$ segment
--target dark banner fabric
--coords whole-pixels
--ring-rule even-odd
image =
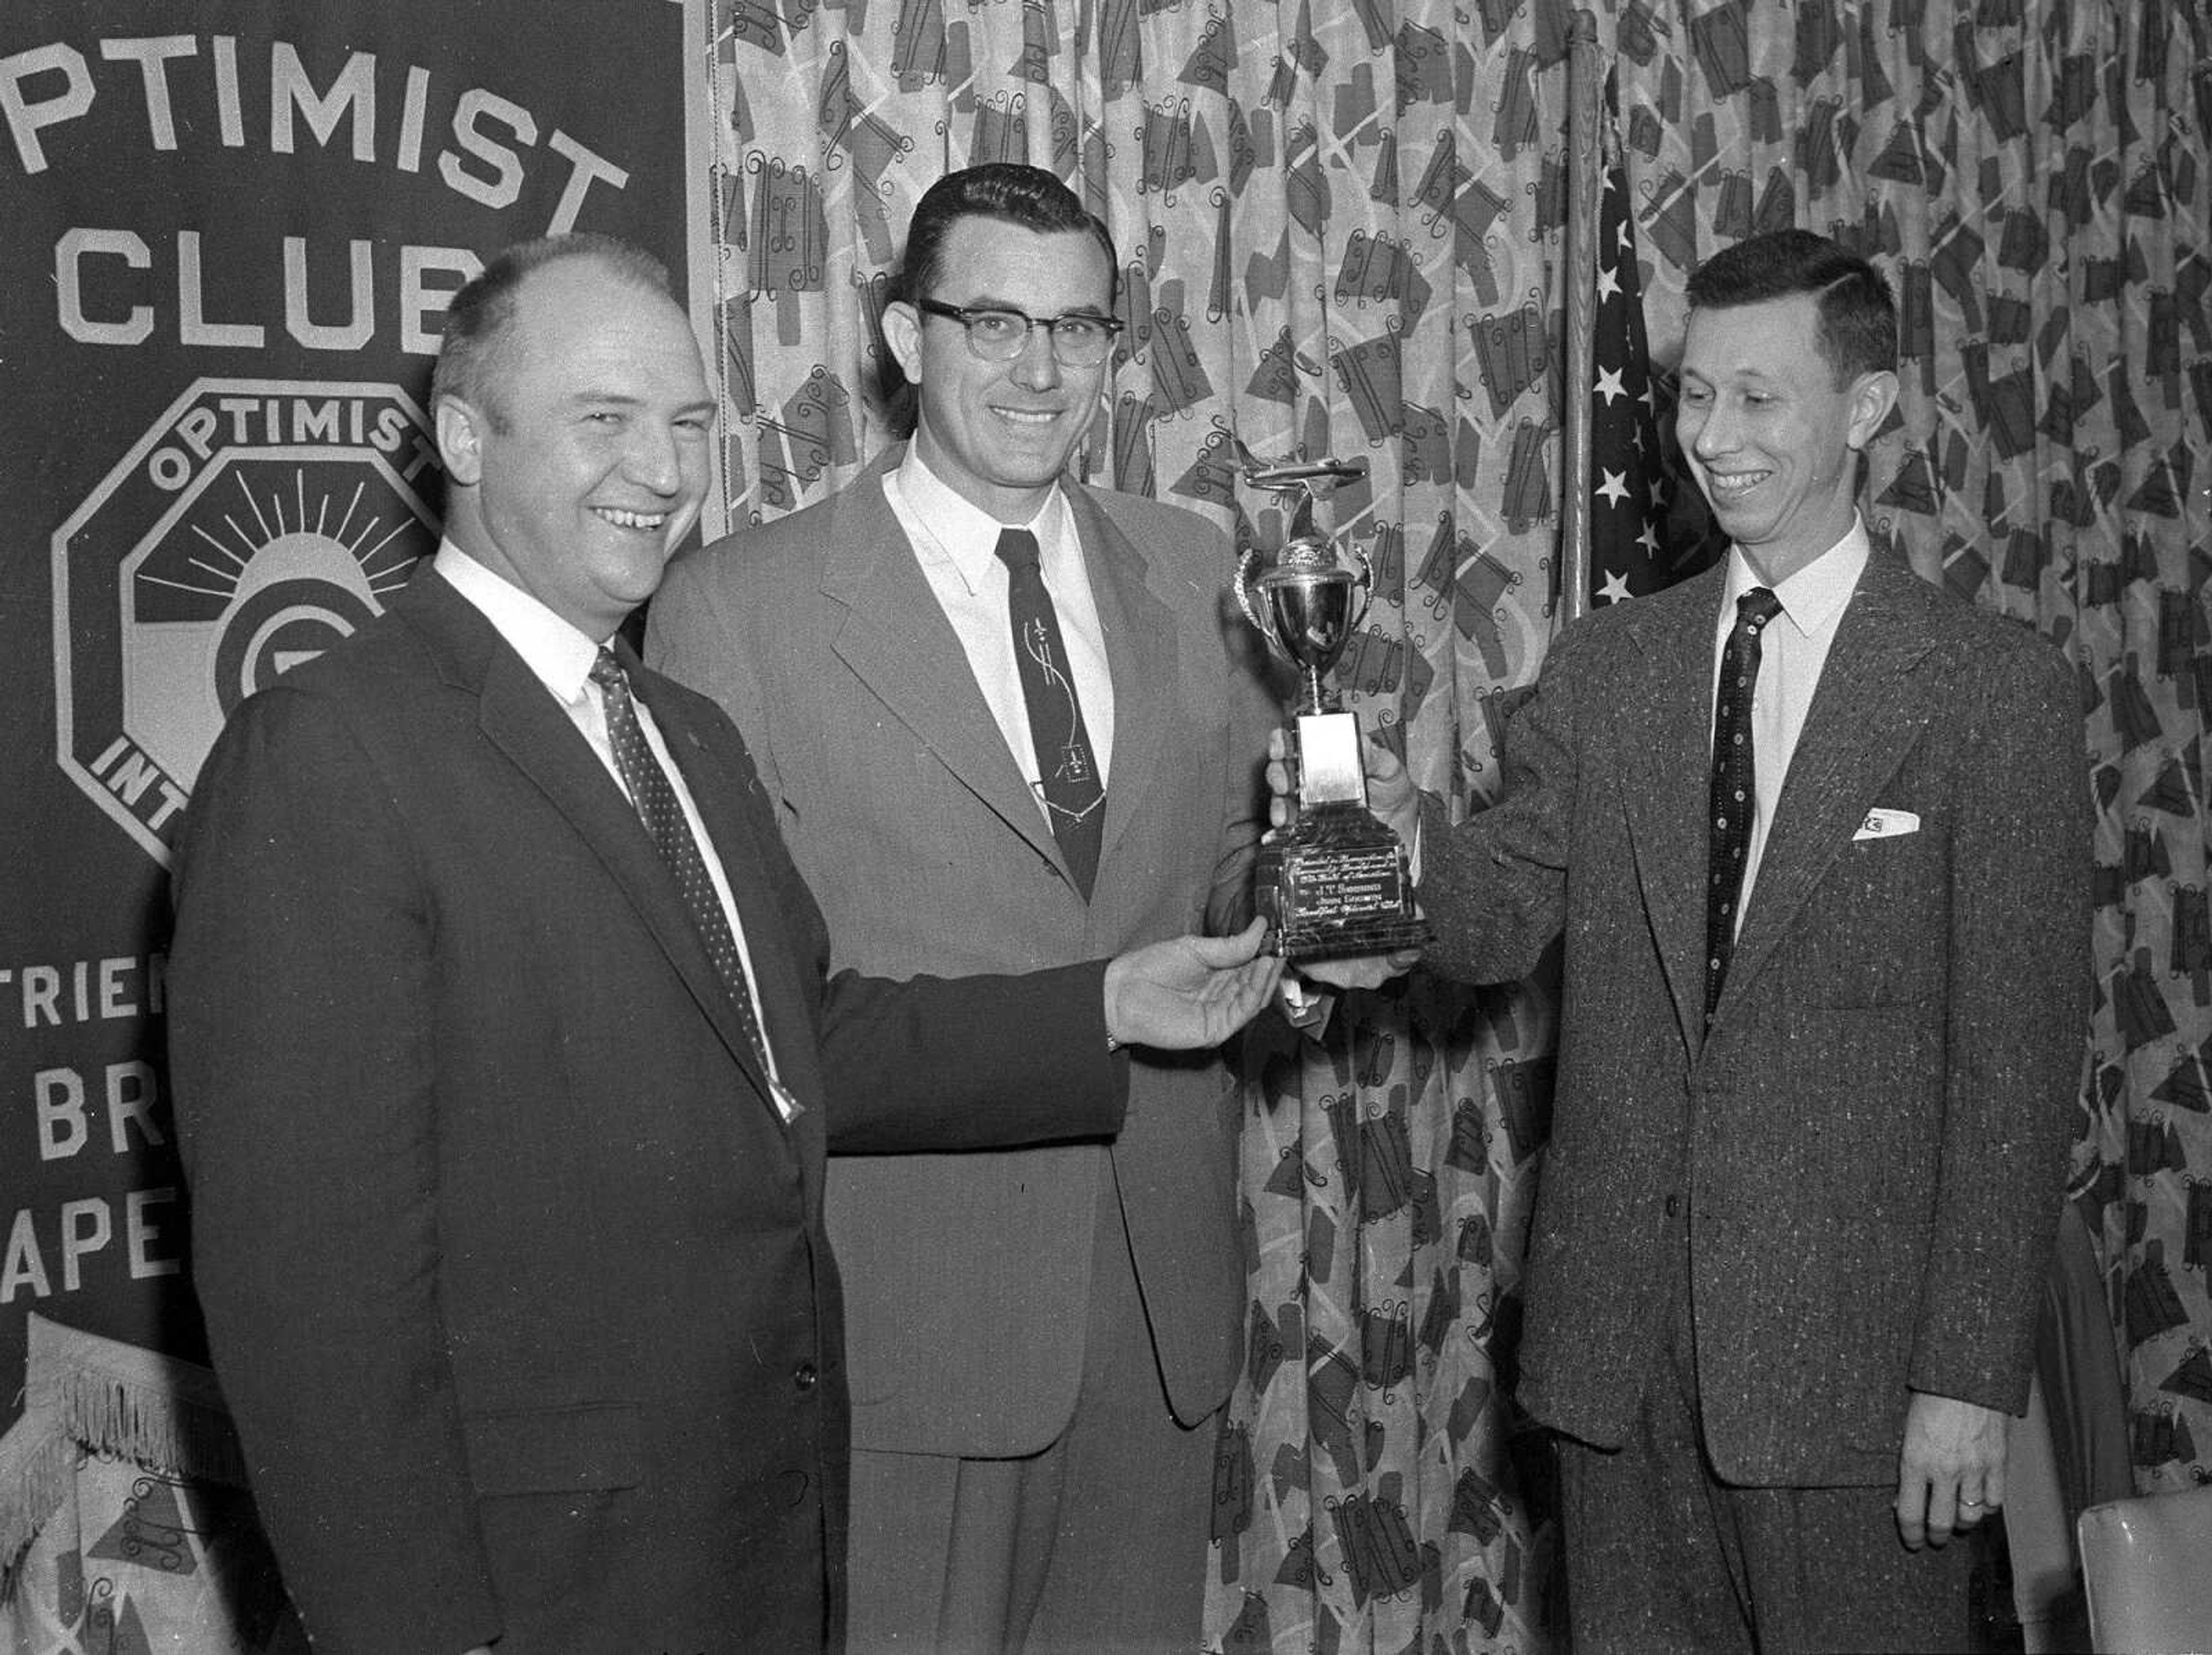
[[[222,1573],[198,1538],[191,1476],[235,1477],[217,1399],[193,1377],[205,1354],[191,1299],[189,1219],[174,1154],[161,1060],[167,868],[200,765],[222,720],[246,695],[357,629],[436,545],[442,492],[426,399],[442,310],[451,293],[502,245],[573,227],[632,238],[685,274],[687,15],[678,0],[611,9],[578,0],[386,0],[376,6],[12,0],[0,12],[0,732],[6,755],[0,810],[0,1563],[26,1569],[24,1549],[64,1506],[83,1451],[137,1480],[122,1503],[144,1530],[112,1551],[170,1555],[174,1574]],[[68,1594],[45,1607],[35,1647],[70,1636]],[[80,1609],[103,1542],[87,1517]]]

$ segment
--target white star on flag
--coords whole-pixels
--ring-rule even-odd
[[[1664,469],[1666,445],[1656,416],[1665,398],[1654,386],[1641,295],[1643,272],[1638,256],[1630,161],[1620,140],[1617,82],[1607,77],[1599,141],[1605,180],[1594,238],[1601,267],[1583,276],[1595,293],[1592,365],[1588,388],[1591,441],[1589,478],[1589,595],[1592,602],[1613,602],[1657,590],[1687,572],[1673,558],[1663,506],[1671,490]]]

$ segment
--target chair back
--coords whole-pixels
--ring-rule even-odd
[[[2212,1651],[2212,1485],[2176,1493],[2125,1498],[2090,1506],[2081,1514],[2077,1530],[2093,1646],[2111,1655],[2167,1655]]]

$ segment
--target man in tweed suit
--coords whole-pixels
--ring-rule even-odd
[[[1721,567],[1664,593],[1606,609],[1561,635],[1506,739],[1506,797],[1454,831],[1432,814],[1419,835],[1431,968],[1480,983],[1516,979],[1564,932],[1564,1001],[1555,1123],[1534,1225],[1519,1400],[1560,1442],[1569,1604],[1577,1652],[1957,1648],[1970,1645],[1966,1545],[1944,1545],[2002,1502],[2006,1416],[2025,1407],[2036,1311],[2075,1110],[2087,993],[2087,829],[2076,685],[2066,660],[2027,630],[1954,599],[1870,544],[1855,508],[1861,452],[1894,405],[1896,322],[1887,286],[1866,262],[1823,238],[1795,230],[1754,238],[1716,257],[1692,278],[1677,434],[1732,548]],[[1377,801],[1407,818],[1412,789],[1388,763]],[[1376,962],[1325,974],[1371,980]]]

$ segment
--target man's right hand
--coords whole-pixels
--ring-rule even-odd
[[[1267,937],[1266,922],[1255,917],[1241,934],[1230,938],[1178,937],[1131,950],[1109,961],[1103,983],[1105,1019],[1109,1036],[1118,1044],[1146,1045],[1162,1050],[1188,1050],[1215,1046],[1244,1026],[1273,996],[1281,968],[1280,959],[1260,952]]]
[[[1352,956],[1304,962],[1294,968],[1299,977],[1339,989],[1373,989],[1407,972],[1422,957],[1419,949],[1410,949],[1382,955]]]

